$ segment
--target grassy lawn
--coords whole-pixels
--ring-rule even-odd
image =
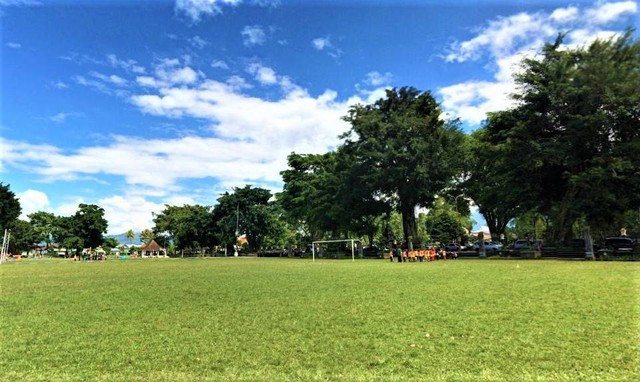
[[[204,380],[285,381],[479,381],[541,381],[640,380],[640,263],[612,262],[468,260],[399,264],[376,260],[348,261],[248,258],[214,258],[85,262],[33,260],[0,265],[0,381],[87,381],[185,381]]]

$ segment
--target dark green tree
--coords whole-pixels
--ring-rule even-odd
[[[134,230],[133,229],[129,229],[125,234],[125,236],[128,240],[130,245],[132,242],[132,241],[136,236],[136,234]]]
[[[288,169],[281,172],[284,182],[283,191],[277,198],[294,226],[307,228],[313,240],[323,238],[325,232],[330,232],[333,237],[337,236],[340,228],[340,215],[343,209],[338,196],[340,185],[339,174],[337,168],[338,158],[336,152],[331,152],[324,154],[301,154],[293,153],[288,156]]]
[[[16,254],[20,254],[23,252],[27,252],[35,247],[38,241],[38,235],[30,223],[22,220],[15,220],[12,225],[10,243],[9,248],[11,253]]]
[[[155,215],[153,232],[156,237],[168,234],[169,238],[175,245],[176,249],[180,250],[189,249],[200,249],[204,247],[211,247],[216,244],[214,225],[212,219],[211,207],[198,205],[189,205],[177,206],[165,205],[165,209],[159,214]]]
[[[6,229],[10,229],[17,220],[21,213],[21,207],[18,199],[13,191],[11,191],[9,185],[4,185],[0,181],[0,235]]]
[[[104,240],[104,235],[107,231],[108,223],[104,216],[104,209],[96,205],[90,204],[80,204],[77,211],[73,216],[71,225],[74,236],[82,239],[84,247],[96,248],[102,244]]]
[[[116,239],[111,237],[104,239],[102,246],[107,253],[112,249],[117,248],[120,246],[120,242]]]
[[[48,249],[53,239],[53,233],[56,228],[56,224],[57,220],[55,214],[42,211],[37,211],[39,212],[32,213],[28,215],[29,220],[34,229],[38,236],[37,242],[45,242]]]
[[[282,225],[277,222],[284,219],[282,211],[276,203],[270,202],[272,196],[270,191],[262,188],[255,188],[248,185],[242,188],[234,188],[232,193],[226,192],[218,198],[218,203],[213,210],[213,215],[217,228],[217,232],[220,242],[226,244],[230,251],[235,243],[238,235],[246,235],[248,242],[249,249],[254,251],[264,248],[266,243],[283,233]]]
[[[464,136],[455,123],[447,123],[442,119],[440,106],[430,92],[421,92],[411,87],[406,88],[387,90],[386,97],[377,101],[371,105],[354,105],[344,119],[351,124],[351,130],[343,136],[345,140],[344,148],[360,178],[358,183],[379,200],[383,200],[402,214],[403,220],[403,229],[406,242],[417,236],[415,212],[417,206],[430,207],[436,195],[450,185],[455,178],[461,174],[464,157],[459,151],[463,145]]]
[[[463,182],[464,192],[475,202],[486,221],[492,236],[497,237],[505,233],[507,226],[519,213],[528,208],[535,208],[535,198],[531,198],[531,189],[539,190],[537,181],[532,171],[532,165],[538,159],[526,149],[529,144],[527,140],[512,139],[511,136],[517,129],[519,122],[516,112],[510,111],[503,111],[489,114],[485,125],[472,134],[470,148],[473,159],[468,162],[469,177]]]
[[[518,161],[530,159],[527,175],[521,173],[513,177],[513,182],[523,189],[536,204],[535,209],[549,218],[549,239],[554,242],[566,241],[572,237],[574,224],[582,218],[594,228],[610,226],[612,221],[622,221],[625,211],[636,210],[640,205],[640,87],[640,43],[633,40],[630,32],[623,36],[609,40],[597,40],[585,48],[568,50],[561,47],[563,36],[559,36],[555,43],[544,46],[541,59],[524,60],[524,70],[516,79],[522,90],[516,97],[521,103],[515,111],[518,122],[507,136]]]
[[[470,224],[468,219],[464,219],[455,209],[455,205],[450,202],[446,197],[438,197],[424,220],[426,233],[432,241],[444,244],[455,242],[460,243],[466,237],[465,225]]]

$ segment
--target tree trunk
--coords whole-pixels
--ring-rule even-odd
[[[404,239],[408,248],[411,250],[413,247],[413,241],[417,236],[417,229],[415,215],[415,204],[408,206],[403,206],[401,209],[402,219],[403,223]]]

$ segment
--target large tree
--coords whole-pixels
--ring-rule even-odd
[[[96,248],[102,245],[104,239],[103,235],[107,232],[108,224],[107,220],[104,217],[105,210],[97,205],[89,204],[80,204],[77,211],[72,218],[72,225],[74,234],[83,240],[85,247]]]
[[[630,32],[623,36],[609,40],[596,40],[587,47],[571,50],[563,48],[561,35],[554,43],[545,45],[540,59],[528,59],[524,61],[524,70],[516,79],[522,90],[516,97],[521,103],[515,111],[518,121],[509,133],[509,139],[515,153],[514,162],[530,158],[528,171],[514,178],[514,184],[525,189],[538,211],[549,217],[550,225],[549,238],[555,242],[571,239],[574,223],[582,218],[593,227],[605,227],[613,221],[622,221],[624,212],[640,207],[640,43],[632,39]]]
[[[262,188],[255,188],[247,185],[242,188],[235,187],[232,193],[226,192],[218,198],[218,203],[213,210],[213,218],[217,228],[217,232],[220,242],[225,243],[228,247],[236,243],[237,235],[246,235],[250,250],[259,250],[267,243],[274,243],[273,238],[283,234],[282,227],[279,221],[283,219],[282,212],[276,204],[270,201],[272,196],[270,191]]]
[[[4,185],[0,181],[0,236],[5,229],[10,229],[20,215],[21,211],[21,207],[18,199],[13,191],[11,191],[9,185]]]
[[[512,111],[489,113],[486,124],[472,134],[471,145],[472,159],[468,165],[469,175],[463,184],[465,194],[473,200],[486,221],[492,236],[497,237],[505,233],[508,224],[521,212],[527,209],[535,207],[535,199],[531,198],[530,190],[536,187],[537,183],[530,166],[537,159],[527,150],[522,150],[520,146],[529,144],[526,140],[520,142],[511,138],[512,131],[519,123],[516,113]]]
[[[22,220],[13,221],[10,244],[10,252],[17,254],[31,250],[37,243],[38,239],[38,235],[30,223]]]
[[[187,249],[200,249],[204,247],[210,247],[216,244],[214,229],[211,212],[211,207],[198,205],[189,205],[177,206],[165,205],[165,209],[159,214],[155,215],[154,221],[155,225],[153,231],[156,236],[163,236],[167,234],[178,250]]]
[[[56,228],[57,221],[56,216],[52,213],[42,211],[38,211],[30,214],[28,216],[30,223],[33,227],[34,231],[37,233],[39,242],[44,242],[49,250],[51,242],[53,238],[53,234]]]
[[[96,248],[102,245],[104,241],[104,235],[107,231],[108,223],[104,217],[105,209],[93,204],[79,204],[78,209],[74,215],[65,217],[57,217],[53,225],[52,236],[55,242],[61,244],[69,249],[73,249],[77,255],[81,254],[83,248]]]
[[[352,107],[344,119],[352,125],[350,131],[344,135],[345,141],[344,147],[359,175],[359,184],[378,200],[384,200],[402,214],[405,241],[410,242],[417,234],[415,211],[417,206],[429,207],[433,202],[437,194],[446,188],[461,171],[463,158],[459,153],[464,138],[456,123],[448,123],[442,117],[440,106],[430,92],[421,92],[411,87],[387,90],[385,97],[370,105],[357,105]]]
[[[292,224],[301,228],[306,228],[313,239],[321,239],[325,232],[330,232],[334,237],[340,229],[340,216],[343,210],[338,195],[340,184],[339,174],[337,168],[338,158],[336,152],[330,152],[323,154],[301,154],[293,153],[288,156],[288,169],[281,172],[284,183],[283,192],[278,195],[278,199],[284,209]]]

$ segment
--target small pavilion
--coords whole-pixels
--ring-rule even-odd
[[[167,256],[165,248],[161,247],[155,240],[151,240],[149,243],[140,247],[139,250],[141,254],[141,257],[165,257]]]

